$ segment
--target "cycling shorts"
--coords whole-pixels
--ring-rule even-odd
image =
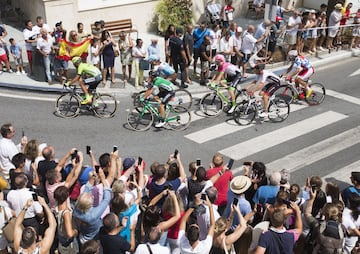
[[[298,75],[299,78],[305,81],[307,81],[314,73],[314,68],[312,67],[308,69],[303,69]]]
[[[161,92],[157,95],[160,99],[162,104],[167,104],[172,97],[174,97],[175,93],[174,91],[167,92],[163,91],[165,92]]]
[[[271,96],[280,85],[280,82],[273,82],[266,84],[261,91],[263,91],[266,95]]]
[[[83,78],[84,85],[88,85],[90,90],[96,89],[96,88],[98,85],[102,80],[102,75],[100,74],[94,77]]]
[[[226,80],[228,85],[234,88],[236,88],[237,85],[240,81],[242,77],[241,73],[239,72],[236,73],[238,74],[231,76],[227,76],[227,79]]]

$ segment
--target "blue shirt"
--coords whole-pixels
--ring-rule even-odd
[[[96,236],[100,229],[103,224],[102,221],[101,216],[108,206],[111,199],[111,189],[107,187],[104,188],[103,200],[99,204],[99,205],[95,207],[91,207],[89,210],[84,213],[80,212],[77,208],[78,204],[76,204],[73,212],[73,216],[81,221],[79,228],[80,236],[80,240],[84,239],[85,240],[91,240]],[[84,186],[84,192],[91,192],[94,186],[88,183]]]
[[[159,57],[160,59],[160,49],[158,45],[156,44],[151,44],[148,48],[148,56],[155,55]]]
[[[197,28],[193,31],[194,43],[194,48],[200,48],[200,47],[203,42],[205,36],[208,35],[209,37],[210,33],[207,29],[203,30],[199,29],[201,28]]]
[[[246,200],[244,195],[242,194],[239,195],[234,193],[229,189],[227,195],[227,204],[224,213],[225,217],[229,218],[231,211],[231,206],[233,202],[234,198],[238,198],[238,206],[240,209],[241,214],[244,216],[249,213],[251,212],[251,206],[249,202],[249,201]],[[237,214],[235,212],[232,224],[232,229],[234,230],[239,224],[239,218]]]
[[[275,202],[276,197],[279,190],[279,186],[276,186],[267,185],[263,186],[260,186],[256,192],[253,198],[253,202],[256,204],[260,203],[264,208],[266,203],[270,204],[274,204]]]
[[[18,59],[20,56],[20,50],[21,50],[20,46],[16,44],[17,45],[11,45],[10,48],[10,52],[16,56]]]

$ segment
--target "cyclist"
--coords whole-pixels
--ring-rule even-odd
[[[147,90],[142,98],[140,98],[140,102],[144,100],[151,95],[155,96],[154,97],[154,100],[160,103],[159,110],[160,117],[159,122],[154,127],[159,128],[165,125],[165,104],[166,104],[174,97],[175,93],[173,89],[172,85],[170,81],[163,78],[157,76],[157,74],[151,71],[150,70],[149,75],[149,76],[147,80],[147,84],[145,84],[147,88]]]
[[[232,104],[232,106],[227,113],[232,114],[236,106],[236,100],[234,91],[242,76],[241,74],[241,70],[236,66],[230,63],[225,61],[225,57],[221,54],[217,54],[215,57],[215,62],[218,67],[217,72],[217,73],[212,79],[210,82],[215,83],[215,84],[220,83],[222,87],[226,87],[228,88],[228,92],[231,98]]]
[[[249,84],[245,89],[248,91],[259,82],[259,84],[249,93],[253,93],[260,90],[259,94],[262,98],[264,103],[264,111],[259,114],[259,117],[263,117],[263,118],[268,116],[269,96],[273,95],[272,94],[280,84],[280,77],[270,71],[264,70],[265,68],[265,64],[260,63],[255,65],[255,72],[256,76],[254,81]],[[267,83],[266,85],[264,84]]]
[[[159,56],[155,55],[150,55],[148,58],[148,60],[152,67],[152,71],[158,76],[164,77],[166,79],[172,82],[174,85],[179,86],[178,82],[176,80],[177,76],[175,71],[169,64],[165,62],[161,62]]]
[[[309,60],[302,55],[298,54],[297,50],[291,50],[288,54],[289,60],[292,62],[288,69],[283,73],[280,77],[284,76],[290,72],[293,68],[294,67],[296,68],[293,72],[286,77],[286,80],[290,81],[292,78],[296,76],[295,81],[296,86],[299,86],[299,84],[305,88],[306,92],[306,98],[309,98],[312,93],[312,89],[307,87],[307,82],[309,79],[314,73],[314,69],[312,65]]]
[[[98,68],[91,64],[83,63],[81,58],[79,57],[73,57],[72,59],[72,63],[73,63],[77,70],[77,74],[72,80],[65,83],[65,86],[68,86],[76,82],[78,82],[81,88],[85,95],[85,97],[81,103],[82,104],[91,104],[92,102],[92,95],[90,95],[86,85],[88,85],[90,90],[96,89],[96,88],[101,81],[102,81],[102,77],[101,72]]]

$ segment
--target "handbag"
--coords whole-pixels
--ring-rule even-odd
[[[5,224],[2,229],[2,233],[5,237],[8,242],[13,242],[14,240],[14,231],[16,219],[15,217],[11,217],[9,220],[7,217],[6,212],[4,207],[1,207],[3,213]],[[21,223],[22,228],[24,228],[22,224]]]
[[[141,58],[139,65],[140,70],[148,70],[150,69],[150,65],[148,60],[142,59]]]
[[[117,57],[120,55],[120,52],[118,48],[116,47],[118,46],[113,46],[114,56]]]

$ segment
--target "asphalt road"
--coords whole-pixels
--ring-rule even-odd
[[[12,122],[16,130],[15,141],[19,142],[22,129],[29,139],[35,139],[55,146],[56,156],[60,157],[73,146],[84,152],[86,145],[90,145],[98,158],[102,153],[111,151],[113,145],[117,145],[122,157],[141,155],[148,164],[154,161],[164,162],[170,153],[177,147],[185,165],[198,157],[206,167],[214,154],[220,150],[227,157],[226,151],[230,151],[232,156],[235,160],[234,168],[239,167],[243,161],[250,160],[262,161],[276,167],[271,169],[289,168],[295,159],[291,157],[280,165],[275,162],[290,155],[296,156],[295,152],[302,150],[306,151],[307,147],[312,146],[316,149],[320,150],[309,155],[305,152],[299,155],[305,157],[296,159],[305,163],[293,166],[291,177],[292,181],[303,183],[306,176],[314,174],[325,176],[339,169],[346,173],[346,166],[357,162],[360,155],[360,144],[356,141],[344,146],[339,145],[333,152],[325,153],[330,146],[334,146],[342,138],[331,140],[336,136],[359,126],[360,120],[359,108],[360,104],[359,70],[360,66],[358,58],[353,58],[335,63],[317,69],[312,82],[322,82],[330,92],[321,105],[313,107],[304,106],[292,113],[286,121],[281,123],[258,123],[242,129],[230,122],[223,124],[229,119],[224,113],[216,118],[209,118],[199,117],[198,105],[193,105],[194,114],[198,120],[194,121],[187,130],[179,132],[153,128],[145,132],[134,132],[126,127],[126,114],[132,103],[131,98],[121,98],[118,110],[114,118],[110,119],[100,119],[90,114],[83,114],[73,119],[63,119],[54,115],[54,102],[57,95],[51,94],[42,94],[0,89],[0,123]],[[356,129],[348,134],[354,136],[345,140],[360,140]],[[315,147],[321,141],[325,142],[324,146]],[[27,99],[13,97],[26,95]],[[319,153],[318,157],[312,158],[315,153]],[[90,160],[86,158],[85,162],[89,164]]]

